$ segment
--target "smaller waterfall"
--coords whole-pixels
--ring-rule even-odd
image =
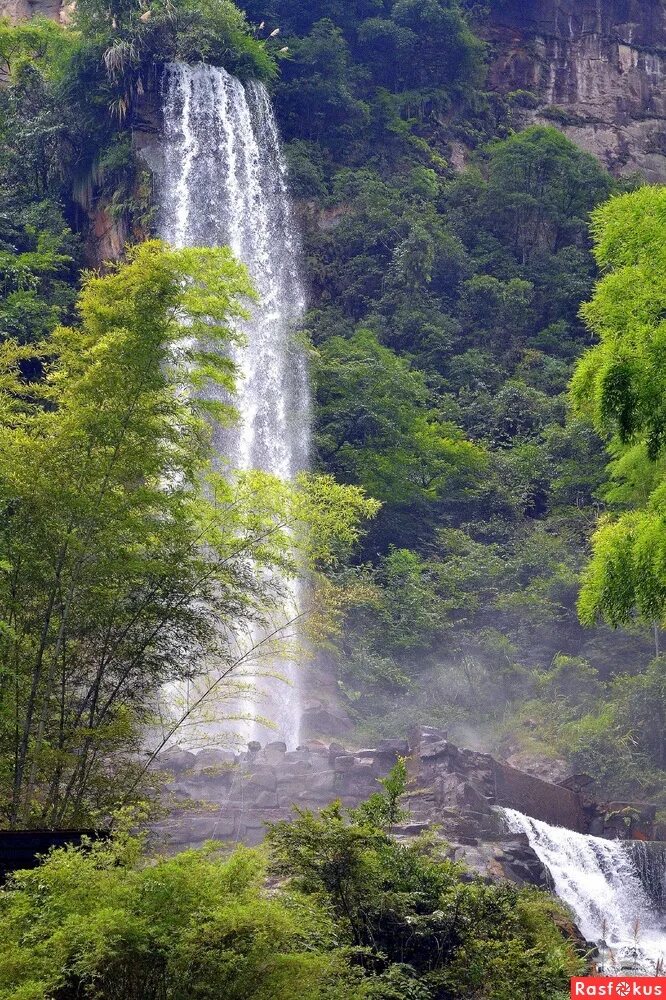
[[[502,809],[510,831],[527,835],[531,847],[550,873],[556,893],[569,907],[583,936],[598,947],[603,970],[610,974],[633,971],[651,974],[662,968],[666,959],[666,918],[657,901],[662,898],[665,870],[656,853],[635,842],[603,839],[585,835],[533,819],[511,809]]]

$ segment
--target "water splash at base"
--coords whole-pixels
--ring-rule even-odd
[[[654,975],[656,969],[662,974],[666,955],[666,916],[655,901],[661,897],[666,873],[663,865],[640,863],[646,851],[638,842],[605,839],[584,835],[562,827],[555,827],[510,809],[501,809],[502,813],[511,832],[525,834],[533,850],[550,873],[557,896],[570,907],[582,936],[598,947],[602,970],[610,975],[630,972]],[[642,879],[647,877],[656,884],[647,886]]]

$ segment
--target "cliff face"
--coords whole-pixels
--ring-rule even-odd
[[[7,17],[13,22],[38,15],[47,17],[53,20],[59,20],[62,16],[62,5],[61,0],[0,0],[0,17]]]
[[[519,112],[523,120],[554,124],[616,173],[640,171],[648,180],[666,182],[666,0],[495,0],[487,36],[492,48],[491,86],[505,94],[519,90],[534,92],[538,101],[537,107]]]
[[[521,90],[536,95],[536,107],[517,105],[516,124],[547,123],[557,126],[580,146],[598,157],[614,173],[641,172],[649,181],[666,182],[666,0],[491,0],[492,13],[486,34],[493,53],[490,81],[492,88],[506,94]],[[0,14],[14,21],[39,14],[56,19],[68,16],[62,0],[0,0]]]

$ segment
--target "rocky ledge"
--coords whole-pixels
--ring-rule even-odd
[[[587,793],[591,779],[576,774],[559,784],[549,783],[485,754],[455,746],[441,730],[423,728],[409,740],[382,740],[376,748],[352,750],[340,745],[311,741],[296,750],[288,750],[284,743],[251,743],[241,754],[215,748],[194,753],[176,748],[162,754],[155,766],[163,785],[164,818],[153,826],[153,835],[158,845],[170,851],[199,846],[208,840],[255,845],[262,841],[267,823],[292,816],[294,806],[316,810],[336,799],[353,808],[378,789],[377,780],[387,774],[399,756],[408,758],[409,783],[406,801],[409,819],[395,830],[398,837],[411,838],[429,829],[448,844],[451,855],[487,877],[548,886],[548,875],[523,835],[508,834],[497,806],[513,808],[548,822],[599,836],[652,839],[655,807],[643,804],[597,803]]]

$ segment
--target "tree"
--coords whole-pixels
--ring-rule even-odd
[[[223,348],[234,335],[228,325],[253,295],[247,274],[226,249],[170,250],[155,240],[128,250],[127,262],[103,276],[87,275],[79,301],[80,324],[75,328],[59,328],[37,348],[47,376],[27,393],[20,366],[35,350],[8,340],[0,357],[0,503],[2,510],[0,593],[0,744],[2,813],[10,823],[79,823],[95,809],[107,811],[144,773],[136,755],[142,725],[150,720],[159,686],[170,679],[194,677],[213,661],[227,675],[238,658],[238,632],[283,616],[285,580],[296,571],[334,559],[357,539],[357,514],[376,510],[357,489],[343,489],[326,478],[286,484],[259,473],[225,477],[211,471],[211,422],[233,419],[233,406],[197,395],[211,381],[231,395],[235,371]],[[300,557],[295,554],[293,537],[302,539]]]
[[[660,472],[647,498],[635,493],[628,511],[603,519],[593,539],[593,554],[587,569],[580,600],[580,615],[587,624],[603,616],[612,626],[629,622],[636,611],[645,621],[662,623],[666,614],[666,531],[664,522],[666,487],[659,463],[666,444],[666,378],[664,374],[666,283],[663,278],[666,256],[663,235],[666,224],[666,191],[649,187],[613,199],[594,213],[595,256],[604,274],[591,301],[582,310],[589,329],[600,339],[577,364],[571,389],[574,405],[609,442],[613,459],[611,469],[619,480],[630,484],[639,465],[645,470],[646,461]]]
[[[0,912],[3,946],[0,958],[0,996],[39,1000],[55,995],[64,1000],[210,1000],[220,997],[233,1000],[363,1000],[345,954],[333,951],[334,931],[327,914],[302,897],[264,892],[265,867],[259,854],[242,848],[223,861],[209,849],[181,852],[175,857],[151,862],[141,856],[141,842],[117,835],[110,843],[97,842],[82,850],[56,850],[38,870],[20,873],[3,897]]]
[[[471,31],[464,18],[457,0],[397,0],[392,6],[392,18],[399,27],[412,31],[415,42],[409,55],[411,59],[403,69],[407,86],[435,86],[463,81],[468,84],[482,80],[484,46]]]
[[[535,126],[490,147],[485,211],[493,216],[492,229],[512,245],[516,257],[523,265],[541,253],[556,254],[565,245],[585,242],[589,212],[612,192],[612,180],[592,156],[580,150],[554,128]]]
[[[371,331],[359,330],[351,339],[331,338],[321,349],[318,360],[319,448],[328,465],[342,481],[359,483],[372,495],[390,505],[438,499],[449,491],[459,494],[472,485],[485,464],[483,452],[465,440],[460,430],[449,422],[439,421],[437,415],[419,412],[426,404],[427,394],[423,377],[389,349],[380,345]]]
[[[326,146],[338,147],[349,140],[355,132],[367,123],[367,109],[364,103],[355,98],[349,85],[352,74],[349,64],[348,45],[340,29],[328,17],[315,22],[308,36],[293,43],[293,58],[285,68],[285,81],[278,99],[278,108],[284,117],[289,135],[320,142]]]
[[[338,802],[316,814],[299,810],[292,822],[281,821],[269,827],[268,840],[274,874],[290,878],[292,887],[330,908],[345,940],[376,991],[369,995],[385,998],[415,997],[419,1000],[442,1000],[450,996],[484,996],[491,1000],[508,1000],[516,995],[516,983],[520,982],[520,995],[531,1000],[558,996],[579,962],[551,922],[554,911],[543,896],[506,885],[490,887],[467,875],[459,864],[441,858],[436,840],[396,841],[389,832],[400,818],[400,799],[406,784],[405,762],[398,762],[390,776],[382,782],[384,789],[359,808],[345,811]]]

